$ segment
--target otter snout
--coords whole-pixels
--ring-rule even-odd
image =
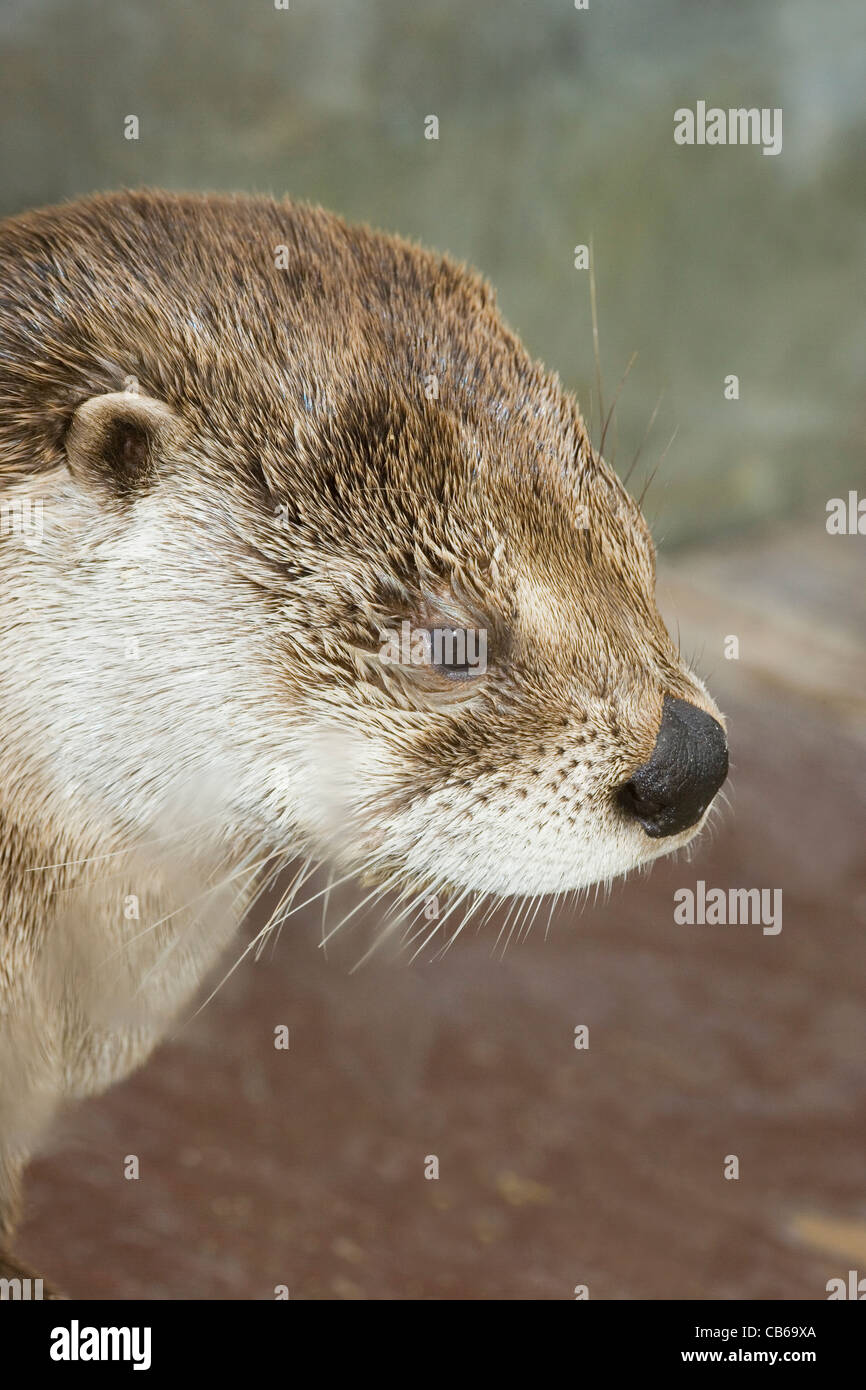
[[[717,720],[693,704],[677,698],[665,697],[660,728],[651,757],[617,791],[618,806],[640,823],[646,834],[654,838],[670,836],[685,830],[699,820],[726,778],[728,771],[728,751],[726,735]]]

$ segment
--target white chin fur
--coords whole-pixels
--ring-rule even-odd
[[[568,849],[546,842],[547,836],[504,836],[500,825],[496,837],[455,836],[451,843],[434,834],[432,847],[426,836],[415,844],[406,859],[406,877],[481,892],[505,896],[530,896],[577,891],[620,877],[685,845],[699,827],[663,840],[653,840],[637,828],[615,827],[594,833],[588,828],[582,838],[575,833]]]
[[[295,767],[291,797],[310,841],[347,868],[377,868],[380,848],[387,869],[398,863],[401,889],[455,889],[506,896],[530,896],[576,891],[613,879],[683,847],[698,833],[704,820],[678,835],[655,840],[607,807],[552,814],[543,792],[525,800],[507,793],[485,803],[442,792],[420,797],[395,814],[386,811],[392,762],[373,742],[356,734],[343,736],[338,745],[330,739],[306,740],[307,766]]]

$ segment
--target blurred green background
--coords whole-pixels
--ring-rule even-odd
[[[504,313],[529,346],[575,389],[599,439],[588,274],[573,268],[573,246],[594,241],[603,376],[608,403],[632,352],[638,352],[605,451],[626,472],[660,397],[658,416],[636,473],[636,491],[677,432],[646,505],[658,537],[670,545],[788,516],[809,515],[822,527],[826,500],[862,483],[866,421],[863,319],[866,6],[854,0],[595,0],[581,13],[567,0],[291,0],[287,12],[265,0],[150,0],[146,5],[100,0],[5,0],[0,12],[3,215],[101,188],[138,185],[289,193],[426,242],[475,264],[496,284]],[[673,111],[700,99],[713,106],[782,107],[784,144],[778,157],[764,157],[758,147],[680,148],[673,142]],[[722,383],[730,372],[740,377],[740,400],[725,401]],[[440,118],[440,140],[423,138],[427,114]],[[128,113],[140,118],[140,140],[123,138]]]

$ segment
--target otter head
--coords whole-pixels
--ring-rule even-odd
[[[302,815],[312,843],[327,844],[331,856],[425,891],[553,894],[606,880],[688,843],[700,829],[728,770],[727,742],[718,709],[670,640],[654,601],[655,559],[651,538],[638,508],[608,467],[593,453],[576,408],[554,383],[529,374],[518,395],[512,382],[500,389],[511,407],[505,415],[474,397],[472,412],[460,408],[460,392],[440,385],[438,398],[375,388],[295,427],[296,457],[306,461],[311,487],[287,476],[284,461],[266,467],[272,496],[282,499],[288,557],[302,569],[283,614],[293,630],[291,667],[274,631],[272,688],[290,686],[304,734],[289,778],[300,779]]]
[[[4,699],[28,737],[33,775],[53,809],[148,839],[180,808],[221,846],[329,858],[411,892],[538,894],[575,890],[626,872],[688,842],[700,829],[728,767],[720,713],[672,644],[655,606],[653,544],[637,506],[591,446],[576,404],[500,322],[489,288],[464,270],[394,239],[347,227],[321,212],[270,203],[125,195],[53,214],[51,271],[30,277],[29,294],[37,296],[43,449],[40,471],[6,488],[45,495],[44,541],[7,562],[6,608],[21,615]],[[83,222],[92,248],[85,276],[75,256]],[[274,264],[274,243],[293,246],[288,272]],[[16,285],[27,280],[19,246]]]

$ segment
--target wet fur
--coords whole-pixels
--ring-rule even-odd
[[[302,854],[409,892],[555,894],[609,879],[689,840],[697,827],[659,846],[617,812],[612,790],[651,754],[665,692],[719,712],[674,648],[654,606],[654,548],[636,504],[592,448],[576,403],[501,321],[490,286],[450,260],[312,208],[261,198],[186,197],[144,192],[95,197],[0,224],[0,504],[32,496],[44,500],[44,540],[36,547],[5,530],[0,541],[0,1234],[12,1240],[21,1169],[64,1101],[101,1090],[143,1061],[229,942],[265,868]],[[430,670],[383,665],[381,628],[405,620],[486,627],[488,673],[461,684]],[[95,415],[122,410],[124,393],[157,423],[133,475],[119,481],[102,456],[112,448]]]

